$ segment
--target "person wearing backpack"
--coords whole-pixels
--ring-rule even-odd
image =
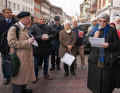
[[[30,25],[31,21],[30,13],[28,12],[24,12],[24,11],[20,13],[17,16],[19,20],[15,25],[18,27],[19,27],[19,38],[17,38],[16,33],[17,30],[15,26],[13,26],[9,29],[8,34],[8,38],[7,36],[8,43],[10,47],[10,54],[13,54],[15,49],[16,49],[16,54],[18,57],[20,61],[20,66],[19,71],[16,76],[12,77],[11,79],[13,92],[11,93],[32,93],[32,89],[30,89],[26,88],[27,84],[36,80],[34,71],[33,54],[32,43],[34,42],[34,38],[29,36],[28,34],[29,30],[27,29]]]
[[[16,20],[14,16],[13,18],[12,10],[8,8],[6,8],[2,10],[2,14],[0,18],[0,51],[2,59],[2,70],[4,79],[5,79],[3,83],[5,84],[3,85],[6,85],[10,83],[11,75],[11,65],[9,53],[9,48],[7,40],[7,36],[8,30],[17,20]]]

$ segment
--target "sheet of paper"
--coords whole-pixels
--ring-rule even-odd
[[[35,39],[34,42],[31,44],[33,45],[37,47],[38,47],[38,43]]]
[[[38,43],[35,39],[34,42],[31,44],[33,45],[37,47],[38,47]],[[31,34],[31,35],[33,38],[35,37]]]
[[[90,37],[89,40],[92,47],[103,47],[104,42],[105,42],[104,38],[98,38]]]

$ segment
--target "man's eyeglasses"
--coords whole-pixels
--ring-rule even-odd
[[[106,23],[108,21],[104,20],[100,20],[100,22]]]

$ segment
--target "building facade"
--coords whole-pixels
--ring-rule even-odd
[[[80,6],[80,10],[81,14],[80,17],[82,20],[84,16],[85,18],[90,19],[88,18],[89,16],[91,20],[93,17],[97,17],[105,13],[109,15],[110,15],[110,21],[112,21],[116,18],[115,17],[119,15],[120,17],[120,0],[85,0]]]
[[[116,16],[120,16],[120,0],[98,0],[97,5],[97,6],[96,16],[98,16],[104,13],[108,14],[109,16],[110,14],[110,21],[113,22],[116,17]]]
[[[35,4],[34,8],[35,14],[34,12],[35,16],[35,17],[40,18],[38,17],[43,16],[51,19],[52,21],[53,19],[56,15],[58,15],[62,17],[63,15],[63,10],[60,8],[53,5],[47,0],[35,0],[34,4]]]
[[[13,13],[17,14],[21,11],[28,11],[33,14],[34,14],[34,0],[7,0],[7,5],[6,6],[7,8],[11,8],[13,12]]]
[[[90,11],[89,13],[90,7],[90,0],[84,0],[84,1],[80,6],[80,21],[83,22],[89,21],[90,17]]]
[[[50,12],[51,4],[47,1],[43,1],[40,5],[41,7],[40,12],[42,16],[49,17],[50,16]]]
[[[3,8],[4,9],[7,5],[6,0],[0,0],[0,11],[1,13]]]
[[[46,17],[50,16],[50,12],[51,8],[52,5],[46,0],[34,0],[34,5],[35,3],[34,8],[34,13],[35,17],[39,18],[41,16],[45,16]]]

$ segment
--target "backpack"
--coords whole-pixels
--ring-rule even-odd
[[[13,54],[10,54],[11,60],[11,71],[12,77],[18,76],[16,75],[18,74],[20,67],[20,60],[16,53],[16,48],[15,51]],[[18,26],[17,25],[13,25],[15,28],[16,26],[16,36],[19,41],[19,30],[20,30]]]
[[[16,28],[16,36],[19,41],[19,32],[20,28],[16,25],[12,25]]]

